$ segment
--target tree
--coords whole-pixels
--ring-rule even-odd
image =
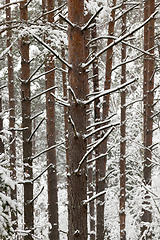
[[[49,221],[51,225],[50,231],[49,234],[49,239],[53,239],[58,240],[59,238],[59,233],[58,212],[58,206],[57,185],[57,180],[56,159],[56,150],[54,147],[53,149],[47,152],[47,163],[48,165],[52,163],[53,167],[48,170],[48,207]],[[47,124],[47,141],[48,147],[54,146],[56,144],[55,135],[56,137],[55,122],[55,100],[51,94],[50,90],[49,92],[46,93],[46,102]],[[55,72],[53,71],[46,75],[46,89],[48,89],[54,86],[55,84]],[[47,59],[46,66],[46,71],[50,71],[50,70],[55,68],[54,58],[53,54],[50,54]],[[47,3],[47,8],[48,12],[54,9],[54,1],[52,0],[48,0]],[[48,22],[53,23],[54,21],[54,13],[47,14],[48,18]],[[52,93],[54,94],[55,92],[53,89]]]
[[[82,203],[87,197],[87,187],[86,168],[86,164],[84,163],[81,168],[78,172],[76,171],[81,160],[86,152],[86,139],[84,139],[84,135],[86,130],[86,108],[83,102],[85,100],[87,91],[86,89],[87,81],[85,70],[83,69],[82,64],[85,60],[84,32],[81,29],[84,23],[84,0],[68,0],[68,18],[72,25],[69,25],[68,33],[69,49],[69,62],[71,65],[69,72],[69,85],[70,93],[69,100],[70,104],[69,111],[69,115],[70,123],[68,127],[68,144],[67,142],[68,150],[68,240],[79,239],[87,240],[87,205]]]
[[[11,47],[10,48],[8,55],[7,53],[8,63],[8,79],[9,99],[9,107],[10,111],[9,122],[9,127],[11,131],[12,135],[10,137],[10,160],[11,176],[14,181],[16,178],[16,150],[15,133],[14,129],[15,125],[15,105],[14,86],[14,81],[13,62],[13,56],[11,44],[12,35],[11,24],[11,8],[9,7],[7,8],[6,9],[6,20],[9,24],[9,27],[7,31],[7,48]],[[11,189],[11,198],[13,199],[17,199],[17,195],[16,186],[14,190]],[[12,213],[12,220],[15,221],[17,220],[17,218],[14,213],[13,215]],[[6,0],[6,4],[10,3],[10,1]],[[14,227],[16,228],[16,222]]]
[[[33,214],[34,212],[33,194],[33,184],[30,180],[34,179],[33,178],[32,159],[32,141],[30,140],[29,139],[31,135],[31,123],[32,125],[31,116],[31,112],[30,89],[30,80],[28,81],[30,74],[29,50],[29,40],[28,35],[26,35],[22,33],[21,41],[21,45],[20,49],[21,53],[21,87],[22,101],[21,99],[22,107],[22,126],[24,130],[23,131],[23,153],[24,175],[24,227],[26,231],[26,234],[24,238],[26,240],[33,240],[32,236],[34,232],[34,219]],[[28,18],[27,1],[25,1],[20,3],[20,19],[23,21],[27,22]]]

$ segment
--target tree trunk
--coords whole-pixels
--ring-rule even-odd
[[[47,152],[47,162],[48,166],[51,162],[52,163],[54,167],[49,169],[48,174],[48,207],[49,221],[51,225],[51,228],[49,232],[49,239],[51,240],[53,239],[58,240],[59,238],[59,233],[58,212],[58,197],[57,180],[56,159],[56,150],[55,148]],[[46,102],[47,124],[47,141],[48,147],[50,147],[56,144],[55,123],[55,100],[51,94],[51,92],[47,92],[46,95]],[[46,89],[47,89],[55,85],[55,73],[53,70],[52,72],[46,75]],[[55,66],[54,60],[54,56],[49,54],[48,59],[48,60],[46,64],[46,71],[48,71],[54,68]],[[47,3],[47,11],[50,11],[54,9],[54,1],[52,0],[48,0]],[[53,22],[54,20],[54,15],[55,14],[52,13],[48,14],[48,22]],[[55,93],[54,89],[52,92]]]
[[[109,48],[111,49],[108,49],[106,57],[106,73],[104,85],[104,90],[110,89],[111,85],[111,75],[112,63],[113,57],[112,59],[113,52],[113,48]],[[105,233],[104,224],[104,212],[105,204],[102,204],[102,206],[100,206],[102,214],[99,218],[101,222],[99,222],[99,228],[101,229],[101,233],[99,229],[99,235],[97,235],[97,240],[104,240]],[[109,104],[110,96],[109,94],[105,96],[104,95],[103,101],[102,120],[105,121],[109,115]],[[102,157],[102,158],[98,160],[100,165],[101,173],[99,177],[102,179],[105,177],[106,171],[106,157]],[[112,10],[111,15],[112,19],[113,20],[109,22],[108,35],[113,36],[114,34],[114,29],[115,21],[114,23],[115,15],[115,10]],[[100,148],[100,152],[101,154],[105,154],[107,151],[107,140],[105,140],[101,143]],[[102,182],[101,180],[101,189],[99,186],[99,192],[102,191],[104,191],[106,186],[105,181],[104,179]],[[105,195],[103,195],[100,200],[104,203],[105,199]],[[108,45],[112,43],[113,41],[113,39],[108,39]],[[116,4],[116,0],[113,0],[113,6],[117,5]],[[98,234],[98,230],[97,228],[97,232]]]
[[[150,146],[151,148],[152,143],[153,129],[153,117],[152,119],[153,112],[153,108],[154,90],[153,92],[154,84],[154,57],[149,56],[149,58],[145,54],[144,59],[144,82],[143,87],[144,87],[143,91],[144,107],[144,170],[143,168],[144,181],[145,185],[147,185],[151,186],[151,180],[152,182],[151,175],[151,160],[152,156]],[[152,239],[152,235],[150,223],[152,222],[152,211],[150,203],[150,196],[148,192],[149,191],[145,191],[144,199],[143,203],[144,207],[142,210],[142,225],[141,230],[142,240],[147,239],[145,240],[149,240]],[[151,48],[150,53],[154,54],[154,48],[153,50],[154,44],[154,19],[152,19],[144,28],[144,50],[147,50]],[[146,0],[144,4],[144,20],[152,14],[155,10],[155,1],[147,0]]]
[[[30,75],[29,53],[29,40],[27,35],[21,37],[21,57],[22,55],[21,64],[21,78],[22,82],[21,86],[22,98],[22,128],[26,128],[23,132],[23,152],[24,174],[24,180],[26,181],[24,184],[24,229],[30,231],[28,235],[24,236],[24,240],[33,240],[32,234],[33,235],[34,233],[34,215],[33,217],[34,205],[32,200],[33,198],[33,184],[28,181],[33,178],[32,161],[31,157],[32,155],[32,142],[28,140],[31,134],[31,112],[30,91],[30,81],[27,81]],[[27,6],[24,5],[28,2],[26,1],[25,1],[20,4],[20,19],[27,22],[28,18],[28,15]]]
[[[15,105],[14,86],[14,81],[13,62],[13,57],[12,48],[11,46],[8,56],[7,54],[8,62],[8,80],[9,100],[9,107],[10,111],[9,118],[9,127],[10,129],[14,128],[15,126]],[[10,163],[11,177],[14,181],[16,178],[16,148],[15,135],[15,131],[13,130],[14,131],[11,130],[12,134],[9,141],[10,143]],[[12,33],[11,29],[8,29],[7,32],[7,47],[9,47],[11,45]],[[6,21],[8,22],[11,22],[11,8],[9,7],[7,8],[6,9]],[[11,189],[11,199],[17,199],[17,190],[15,186],[15,190]],[[13,224],[14,229],[15,229],[17,225],[16,220],[17,220],[17,216],[14,214],[12,214],[11,217],[12,217],[12,221],[14,221],[14,226]],[[10,1],[10,0],[6,0],[6,4],[11,2]],[[8,23],[10,27],[12,25],[9,23]]]
[[[120,216],[120,240],[126,240],[125,220],[125,208],[126,182],[126,159],[125,155],[126,151],[126,128],[125,124],[126,118],[126,109],[125,105],[126,101],[126,93],[125,89],[121,91],[121,121],[120,130],[121,134],[120,149],[120,198],[119,202],[120,206],[119,214]],[[126,64],[124,64],[123,66],[122,64],[121,75],[121,84],[125,83],[126,81]],[[126,45],[122,43],[122,47],[121,51],[122,57],[122,62],[125,61],[126,57]],[[126,15],[125,13],[122,17],[122,34],[125,32],[126,28]],[[127,10],[126,9],[125,5],[125,1],[123,1],[122,10],[123,11]]]
[[[70,123],[68,127],[68,182],[68,229],[69,227],[68,236],[68,240],[87,240],[87,205],[82,203],[87,197],[87,184],[86,169],[86,165],[84,162],[81,168],[80,172],[74,172],[77,168],[80,161],[86,152],[86,141],[83,136],[84,136],[86,129],[86,109],[84,105],[81,101],[85,100],[87,91],[86,87],[87,85],[87,77],[85,72],[81,65],[85,61],[85,57],[84,34],[80,28],[84,23],[84,0],[68,0],[68,17],[71,22],[76,25],[73,27],[69,26],[68,34],[69,48],[69,61],[72,67],[69,71],[69,84],[71,91],[73,90],[78,100],[77,102],[70,92],[69,99],[70,103],[69,114]]]

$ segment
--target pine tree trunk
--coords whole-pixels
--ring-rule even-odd
[[[51,240],[53,239],[58,240],[59,238],[59,233],[58,212],[58,193],[57,184],[56,155],[56,150],[55,148],[47,152],[47,162],[48,166],[51,162],[52,163],[54,167],[49,169],[48,174],[48,207],[49,221],[51,225],[51,228],[49,234],[49,239]],[[56,144],[55,123],[55,100],[51,94],[51,92],[47,92],[46,95],[46,102],[47,124],[47,141],[48,147],[50,147]],[[46,75],[46,89],[47,89],[55,85],[55,73],[53,70],[52,72]],[[54,69],[55,65],[54,60],[54,56],[50,55],[46,64],[46,71],[48,71],[52,69]],[[47,3],[47,11],[50,11],[54,9],[54,1],[52,0],[48,0]],[[48,22],[53,22],[54,20],[54,15],[55,14],[51,13],[48,16]],[[54,89],[52,92],[55,93]]]
[[[69,48],[69,63],[73,66],[69,71],[69,85],[75,93],[77,99],[81,100],[79,101],[77,103],[70,92],[69,100],[70,102],[69,115],[70,123],[68,127],[68,193],[68,239],[71,240],[87,240],[87,205],[82,203],[87,197],[87,185],[86,166],[85,162],[82,166],[80,172],[74,172],[77,168],[80,161],[86,152],[86,139],[85,141],[84,136],[86,129],[86,109],[84,105],[81,101],[85,100],[87,91],[86,87],[87,85],[87,77],[85,72],[81,65],[85,61],[85,57],[84,34],[80,28],[84,23],[84,0],[68,0],[68,17],[71,22],[76,25],[73,27],[69,26],[68,34]]]
[[[9,107],[10,111],[9,118],[9,127],[10,129],[14,128],[15,126],[15,105],[14,86],[14,81],[13,62],[13,57],[12,48],[11,46],[8,56],[7,54],[8,62],[8,80],[9,100]],[[14,131],[11,130],[12,134],[10,137],[10,163],[11,177],[14,181],[16,178],[16,148],[15,135],[15,131],[13,130]],[[9,47],[11,45],[12,33],[11,29],[8,29],[7,32],[7,47]],[[9,7],[7,8],[6,9],[6,21],[8,22],[11,22],[11,8]],[[15,186],[15,190],[11,189],[11,199],[17,199],[17,190]],[[12,214],[11,217],[12,217],[12,221],[14,221],[14,226],[13,224],[14,229],[15,229],[17,225],[16,220],[17,220],[17,216],[14,214]],[[11,2],[10,1],[10,0],[6,0],[6,4]],[[8,23],[10,27],[12,25],[9,23]]]
[[[153,92],[154,84],[154,57],[149,56],[149,57],[145,55],[144,58],[144,82],[143,86],[144,115],[144,170],[143,168],[144,181],[145,185],[147,185],[151,186],[152,179],[151,178],[151,161],[152,155],[150,147],[152,146],[153,126],[153,120],[152,116],[153,114],[153,110],[154,90]],[[143,203],[144,207],[142,210],[142,225],[141,230],[142,240],[148,240],[152,239],[152,235],[150,223],[152,222],[152,211],[150,203],[150,195],[147,190],[145,192],[144,199]],[[152,19],[144,28],[144,50],[153,49],[149,52],[153,54],[154,54],[154,19]],[[155,10],[155,1],[147,0],[146,0],[144,4],[144,20],[152,14]]]
[[[120,208],[119,212],[120,218],[120,240],[126,240],[125,219],[125,205],[126,185],[126,160],[125,156],[126,150],[126,128],[125,124],[126,118],[126,109],[125,105],[126,101],[126,94],[125,89],[121,91],[121,121],[120,130],[121,134],[120,149],[120,196],[119,200]],[[125,83],[126,81],[126,64],[122,65],[121,74],[121,84]],[[122,43],[122,47],[121,51],[122,57],[122,62],[125,61],[126,57],[126,45]],[[122,33],[124,33],[126,29],[126,15],[125,13],[122,17]],[[126,9],[125,5],[125,1],[123,1],[122,10],[125,11]]]
[[[21,87],[22,99],[21,104],[22,102],[22,128],[26,128],[23,132],[23,153],[24,175],[24,180],[26,181],[24,184],[24,229],[30,231],[28,235],[24,236],[24,240],[33,240],[32,234],[34,234],[34,215],[33,217],[34,205],[32,200],[33,198],[33,185],[29,180],[33,179],[32,160],[31,158],[32,154],[32,142],[28,140],[31,134],[31,112],[30,91],[30,81],[27,81],[30,75],[29,53],[29,41],[28,36],[22,36],[21,41],[21,78],[22,82]],[[28,18],[28,15],[27,6],[24,5],[28,2],[26,1],[25,1],[20,4],[20,19],[27,22]]]

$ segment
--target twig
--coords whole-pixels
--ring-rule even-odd
[[[30,98],[30,102],[31,101],[36,98],[46,93],[47,92],[48,92],[58,87],[54,86],[50,88],[49,88],[34,96]]]
[[[106,133],[105,133],[103,137],[97,141],[97,143],[92,147],[90,147],[92,148],[88,150],[79,163],[78,167],[75,171],[77,174],[78,176],[81,167],[84,162],[91,152],[103,142],[110,134],[115,128],[113,127]]]
[[[51,72],[56,70],[58,68],[56,67],[52,69],[43,73],[32,79],[29,81],[31,82],[41,77],[41,76],[49,74]]]
[[[26,83],[30,81],[32,77],[36,74],[43,65],[44,64],[46,60],[44,60],[41,64],[31,75],[26,81]]]
[[[46,117],[42,118],[38,125],[37,126],[32,133],[27,141],[29,142],[32,138],[35,133],[38,129],[44,120],[45,118]]]

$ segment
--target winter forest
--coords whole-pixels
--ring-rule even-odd
[[[159,0],[10,0],[0,0],[0,239],[7,240],[136,240],[160,240],[160,100],[160,4]]]

